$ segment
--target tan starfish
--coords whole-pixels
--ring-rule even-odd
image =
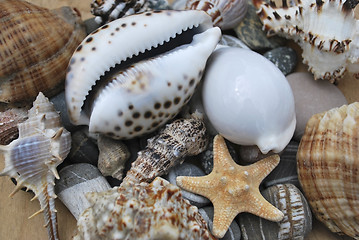
[[[278,164],[280,160],[278,155],[273,155],[268,157],[249,166],[240,166],[235,163],[229,153],[225,142],[222,136],[218,135],[214,139],[213,147],[214,157],[213,162],[214,166],[212,172],[208,175],[201,177],[189,177],[181,176],[176,178],[177,185],[186,190],[207,197],[213,203],[214,209],[213,229],[212,230],[213,235],[221,239],[224,236],[234,218],[241,212],[248,212],[272,221],[281,221],[284,217],[283,213],[268,202],[260,193],[259,186],[262,181]]]

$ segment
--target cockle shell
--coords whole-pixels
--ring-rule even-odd
[[[0,112],[0,145],[6,145],[10,143],[17,138],[19,133],[18,128],[18,124],[25,121],[27,118],[27,112],[26,110],[21,108],[17,109],[13,108],[15,109],[9,109],[3,112]]]
[[[222,135],[231,142],[241,145],[257,145],[262,153],[266,154],[271,150],[276,153],[281,152],[292,138],[295,129],[296,121],[293,93],[285,77],[279,69],[271,62],[262,56],[250,50],[239,48],[227,47],[218,49],[211,55],[207,65],[203,84],[202,93],[204,108],[207,115],[214,128]]]
[[[40,92],[33,104],[33,106],[28,112],[28,120],[22,123],[18,124],[19,132],[19,138],[8,145],[0,145],[0,154],[2,154],[5,160],[5,167],[0,176],[9,176],[15,178],[17,182],[17,186],[10,196],[14,194],[23,187],[30,189],[35,193],[34,199],[39,199],[41,207],[32,217],[44,211],[45,225],[47,227],[49,239],[59,239],[57,228],[57,221],[55,205],[54,181],[55,177],[59,178],[56,168],[66,157],[71,147],[71,137],[69,132],[61,126],[59,114],[55,110],[53,106],[45,96]]]
[[[178,240],[183,239],[190,240],[205,239],[215,239],[210,233],[205,222],[199,213],[197,207],[190,205],[188,201],[182,198],[181,190],[158,176],[153,182],[149,183],[143,182],[130,187],[116,187],[105,192],[91,193],[87,195],[91,206],[82,213],[78,221],[78,235],[73,239],[78,240],[84,239],[89,240],[112,239],[135,239],[139,240],[158,239]]]
[[[339,108],[334,108],[326,112],[314,115],[309,120],[299,146],[297,157],[298,176],[305,195],[316,217],[321,221],[332,231],[341,234],[345,234],[359,240],[359,176],[358,172],[359,166],[359,153],[358,149],[359,143],[359,103],[356,102],[349,105],[344,105]]]
[[[268,35],[277,34],[297,42],[303,50],[303,62],[309,66],[309,71],[314,74],[315,79],[325,79],[334,82],[342,78],[347,68],[352,68],[356,65],[358,69],[359,51],[359,38],[359,21],[355,19],[354,13],[354,9],[358,2],[350,0],[342,1],[344,0],[305,0],[299,1],[298,5],[294,5],[292,1],[283,1],[283,7],[278,7],[272,2],[268,4],[261,0],[254,0],[255,4],[259,9],[258,14],[263,24],[263,29],[267,31]]]
[[[214,25],[219,27],[224,30],[227,30],[236,27],[240,23],[247,13],[248,3],[246,0],[188,0],[186,3],[185,9],[202,10],[206,12],[211,16]]]
[[[184,161],[184,157],[196,155],[202,152],[206,149],[209,140],[206,134],[206,129],[202,115],[196,112],[191,115],[191,118],[185,119],[179,119],[166,126],[159,134],[149,139],[148,139],[146,148],[138,153],[137,159],[132,163],[131,167],[123,181],[122,185],[145,181],[150,182],[156,177],[167,173],[170,168]]]
[[[95,21],[100,24],[107,23],[122,17],[126,16],[140,12],[145,12],[143,11],[149,10],[147,0],[94,0],[91,4],[91,13],[96,16]]]
[[[67,66],[73,52],[85,36],[85,30],[81,23],[80,17],[69,7],[65,7],[52,11],[21,0],[1,0],[0,6],[0,102],[20,102],[33,101],[40,91],[50,97],[63,90]]]
[[[154,130],[176,115],[182,106],[188,102],[201,78],[206,61],[218,42],[221,34],[219,28],[213,27],[209,16],[202,11],[174,11],[168,10],[147,12],[118,19],[107,24],[90,34],[79,46],[71,59],[66,81],[66,100],[71,120],[76,124],[88,124],[90,132],[103,133],[115,138],[124,139],[132,138]],[[136,63],[142,56],[148,59]],[[179,41],[180,45],[171,46]]]

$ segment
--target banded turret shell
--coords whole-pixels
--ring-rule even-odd
[[[194,10],[182,11],[164,10],[162,11],[152,11],[133,15],[118,19],[103,26],[91,33],[79,46],[71,59],[66,80],[66,101],[70,117],[74,124],[81,125],[89,125],[89,132],[103,133],[118,139],[129,139],[153,131],[164,124],[178,113],[182,106],[188,102],[201,78],[207,59],[217,44],[221,35],[220,29],[212,26],[211,18],[204,12]]]
[[[334,108],[326,112],[314,115],[309,119],[297,153],[297,162],[298,176],[305,195],[312,208],[314,215],[328,227],[332,231],[341,234],[345,234],[359,240],[359,173],[359,152],[358,148],[359,144],[359,103],[356,102],[349,105],[344,105],[339,108]]]
[[[0,102],[31,102],[35,99],[39,92],[43,92],[46,96],[50,97],[64,89],[64,83],[67,66],[73,52],[85,36],[85,30],[81,23],[80,17],[70,7],[65,7],[52,11],[21,0],[1,0],[0,5],[0,93]]]
[[[202,114],[195,112],[188,118],[179,119],[169,124],[157,135],[149,139],[148,139],[146,148],[138,153],[137,159],[132,163],[131,167],[123,181],[122,185],[138,183],[143,181],[150,182],[156,177],[168,173],[170,168],[183,162],[185,157],[197,155],[205,150],[208,144],[209,140],[206,132],[206,128],[204,123]]]
[[[54,179],[59,177],[56,168],[65,158],[70,151],[71,143],[71,136],[69,132],[63,128],[60,122],[60,116],[46,97],[40,92],[33,104],[33,106],[28,112],[28,119],[18,125],[19,131],[19,138],[13,141],[8,145],[0,145],[0,153],[5,160],[5,168],[0,172],[0,176],[9,176],[16,179],[17,185],[13,192],[9,195],[12,196],[23,187],[30,189],[35,193],[34,199],[39,199],[41,208],[40,210],[31,216],[32,217],[42,212],[44,213],[45,225],[47,228],[49,239],[59,239],[57,228],[57,218],[55,206]]]
[[[356,73],[359,73],[359,41],[358,37],[359,21],[355,18],[354,9],[359,2],[355,0],[300,0],[296,6],[294,1],[283,0],[283,7],[277,7],[273,0],[269,4],[262,0],[253,0],[255,4],[259,9],[257,13],[263,23],[263,29],[267,32],[269,36],[276,34],[296,41],[302,49],[303,62],[308,65],[309,71],[313,73],[315,79],[325,79],[334,82],[342,78],[346,70]]]

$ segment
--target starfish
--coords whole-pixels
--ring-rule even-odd
[[[213,203],[214,209],[214,216],[212,234],[218,238],[222,238],[225,234],[234,218],[241,212],[248,212],[269,220],[278,222],[282,220],[284,216],[282,212],[268,202],[260,193],[259,186],[262,181],[278,164],[280,160],[278,155],[272,155],[253,164],[248,166],[241,166],[235,163],[230,155],[225,142],[221,135],[215,136],[213,145],[214,157],[213,162],[214,166],[212,172],[208,175],[200,177],[192,177],[180,176],[176,178],[177,185],[185,190],[207,197]]]

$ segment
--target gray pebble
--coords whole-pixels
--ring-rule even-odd
[[[51,102],[53,103],[55,110],[59,112],[61,118],[61,122],[64,127],[69,131],[72,132],[80,128],[78,127],[80,126],[73,125],[70,120],[69,117],[65,99],[65,92],[63,91],[50,99]]]
[[[236,37],[230,35],[224,34],[223,34],[219,42],[219,44],[230,47],[237,47],[247,49],[249,49],[249,47],[242,41]]]
[[[86,33],[89,34],[91,33],[99,27],[102,25],[100,24],[95,21],[95,17],[91,18],[90,18],[84,21],[85,26],[86,30]]]
[[[296,72],[298,73],[293,73],[287,76],[287,79],[292,89],[294,97],[295,102],[296,120],[297,120],[296,127],[294,134],[294,139],[299,142],[303,135],[307,122],[312,115],[326,111],[333,108],[343,106],[341,105],[347,104],[347,100],[341,91],[333,84],[325,80],[315,80],[312,74],[305,72]]]
[[[253,4],[252,0],[248,0],[248,10],[246,15],[242,22],[234,29],[239,39],[245,43],[250,49],[257,51],[266,50],[276,48],[282,46],[286,41],[285,39],[277,36],[267,37],[265,32],[262,29],[263,25],[256,13],[256,9]]]
[[[297,64],[297,57],[296,53],[292,48],[286,47],[280,47],[273,49],[263,54],[264,58],[265,57],[273,63],[281,70],[284,75],[287,75],[292,72],[295,68]]]
[[[90,205],[85,196],[85,194],[89,192],[100,191],[105,191],[111,188],[106,180],[101,174],[99,170],[94,166],[90,164],[82,163],[80,164],[75,164],[67,166],[60,170],[59,174],[60,178],[59,180],[56,180],[55,188],[55,192],[59,198],[70,211],[74,216],[77,219],[84,210],[90,206]]]
[[[235,149],[237,150],[240,159],[239,162],[245,165],[254,163],[262,159],[272,155],[275,154],[275,153],[271,151],[264,155],[256,145],[248,146],[240,145],[236,145]]]
[[[270,187],[262,192],[264,198],[276,207],[283,212],[284,216],[283,220],[277,223],[259,217],[249,213],[243,213],[238,215],[236,219],[239,223],[242,234],[243,240],[250,240],[254,239],[259,240],[289,240],[294,239],[299,240],[303,240],[307,234],[312,230],[312,216],[310,208],[305,198],[298,188],[291,184],[280,184]]]
[[[297,154],[299,143],[295,141],[291,141],[285,148],[280,156],[280,162],[278,165],[262,182],[266,188],[274,185],[290,183],[294,185],[299,188],[301,188],[298,177],[297,170],[296,154]]]
[[[97,166],[99,151],[97,146],[93,141],[88,135],[87,133],[88,131],[88,127],[84,127],[72,133],[72,145],[68,158],[71,163],[88,163]]]
[[[237,240],[241,239],[241,231],[236,221],[233,221],[230,226],[228,230],[222,239],[223,240]],[[212,206],[206,206],[208,207],[201,208],[200,207],[199,212],[207,223],[210,230],[212,231],[213,222],[214,210]]]
[[[170,9],[170,6],[167,0],[147,0],[148,4],[149,4],[149,8],[153,10],[165,10]]]
[[[176,180],[177,176],[193,176],[195,177],[200,176],[204,176],[205,175],[203,171],[198,167],[195,165],[185,162],[181,164],[176,166],[170,170],[167,176],[165,177],[171,184],[176,185]],[[182,189],[182,196],[186,199],[193,205],[197,206],[198,207],[202,207],[210,204],[210,201],[206,198],[202,196],[186,191]]]

